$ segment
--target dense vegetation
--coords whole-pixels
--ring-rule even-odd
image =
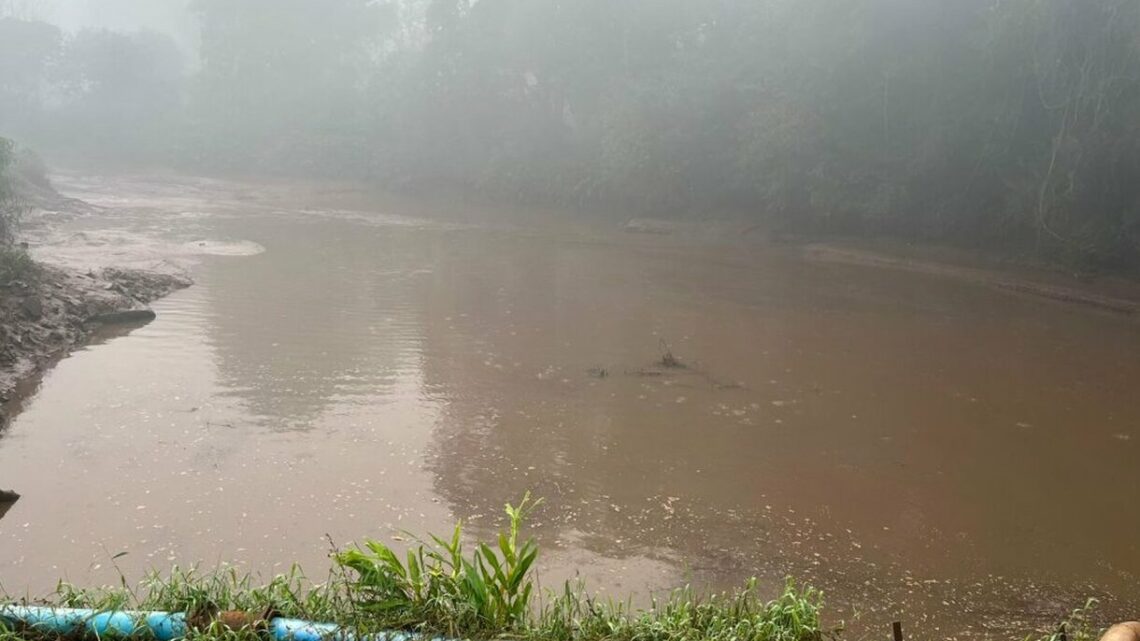
[[[771,219],[779,226],[806,232],[890,233],[987,245],[1092,266],[1140,266],[1140,4],[1133,0],[750,0],[478,0],[193,0],[202,42],[193,64],[185,64],[170,41],[154,34],[90,32],[66,37],[48,24],[10,19],[0,23],[0,126],[50,148],[114,149],[123,159],[238,170],[347,175],[406,189],[453,189],[504,199],[689,217],[728,212]]]

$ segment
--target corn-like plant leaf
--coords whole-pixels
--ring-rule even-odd
[[[505,559],[508,565],[513,565],[516,561],[515,552],[513,546],[513,541],[508,540],[508,537],[501,533],[499,533],[498,540],[499,548],[502,552]]]
[[[509,581],[508,588],[511,593],[515,593],[522,581],[526,578],[527,574],[537,555],[537,547],[524,552],[524,554],[520,557],[518,565],[514,568]]]

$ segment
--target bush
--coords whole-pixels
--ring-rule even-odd
[[[26,251],[18,247],[0,247],[0,285],[4,285],[24,277],[31,273],[34,268],[34,262]]]
[[[14,145],[10,140],[0,137],[0,248],[8,248],[14,241],[14,234],[20,211],[19,203],[15,193],[14,183],[10,175],[10,170],[15,160]]]
[[[12,174],[17,158],[14,142],[0,136],[0,284],[5,284],[28,274],[33,267],[33,263],[25,250],[16,244],[16,233],[18,224],[25,207],[16,190]]]
[[[539,550],[531,538],[520,544],[518,537],[522,522],[536,505],[527,495],[517,507],[506,505],[510,523],[509,533],[499,533],[496,550],[486,543],[478,543],[469,558],[464,555],[460,525],[456,526],[449,541],[433,535],[431,544],[423,542],[407,552],[405,565],[391,548],[379,541],[366,540],[363,547],[342,552],[335,557],[337,563],[359,575],[353,585],[358,607],[392,626],[426,625],[430,629],[454,634],[518,632],[524,628],[530,613],[530,600],[534,587],[529,572]]]

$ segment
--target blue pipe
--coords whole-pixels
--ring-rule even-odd
[[[185,613],[121,611],[107,611],[29,606],[0,605],[0,619],[12,624],[25,626],[33,630],[56,636],[71,636],[82,632],[98,638],[107,637],[119,638],[141,636],[160,641],[174,641],[187,635],[188,627]],[[441,638],[431,638],[399,631],[392,631],[359,636],[335,624],[313,622],[276,616],[268,622],[268,631],[273,641],[448,641]]]
[[[98,612],[94,610],[5,605],[0,607],[0,618],[14,624],[26,626],[35,631],[61,636],[68,636],[83,633],[96,636],[127,637],[144,634],[158,641],[172,641],[185,637],[188,628],[183,613],[115,611]]]
[[[302,620],[277,617],[270,620],[269,625],[269,631],[272,639],[276,641],[446,641],[441,638],[428,638],[421,635],[411,634],[405,632],[389,631],[366,635],[358,636],[338,625],[326,623],[316,623]]]

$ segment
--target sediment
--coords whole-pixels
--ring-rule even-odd
[[[0,286],[0,421],[3,421],[3,404],[10,399],[19,381],[43,372],[44,368],[86,341],[96,329],[110,323],[144,321],[154,316],[146,304],[190,284],[190,280],[182,276],[129,269],[108,268],[82,273],[40,264],[24,277]]]

